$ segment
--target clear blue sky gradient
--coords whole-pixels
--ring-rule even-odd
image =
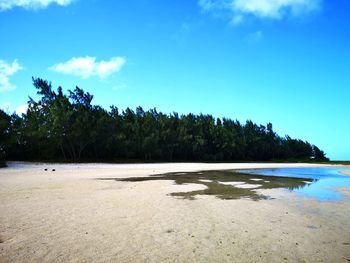
[[[332,160],[350,160],[350,2],[346,0],[333,1],[327,0],[322,1],[320,10],[295,17],[291,15],[279,19],[253,18],[233,26],[227,17],[203,11],[196,0],[141,0],[119,1],[97,0],[77,0],[65,7],[52,4],[45,9],[29,10],[18,7],[0,12],[0,59],[9,63],[16,59],[25,68],[12,76],[9,80],[18,87],[14,90],[0,93],[0,105],[9,104],[10,111],[27,102],[29,95],[35,97],[35,90],[31,82],[32,76],[50,80],[55,88],[61,84],[64,90],[72,89],[77,85],[95,96],[93,102],[107,108],[113,104],[123,109],[140,105],[145,109],[156,107],[160,111],[167,113],[174,111],[181,113],[208,113],[218,117],[227,117],[244,121],[250,119],[260,124],[272,123],[279,134],[307,140],[323,149]],[[85,79],[48,70],[50,66],[77,57],[91,56],[103,61],[116,56],[126,57],[126,63],[120,71],[102,80],[97,77]]]

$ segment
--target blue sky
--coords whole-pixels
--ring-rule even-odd
[[[350,160],[350,105],[350,2],[346,0],[219,0],[131,0],[127,1],[89,0],[0,0],[0,107],[11,112],[24,110],[29,95],[35,97],[35,91],[31,83],[32,76],[50,80],[55,88],[61,84],[65,90],[72,89],[77,85],[95,96],[93,102],[107,108],[113,104],[121,108],[141,106],[146,109],[155,107],[166,114],[175,111],[182,113],[209,113],[217,117],[227,117],[244,121],[249,119],[262,124],[272,122],[276,131],[280,134],[307,140],[323,149],[331,159]]]

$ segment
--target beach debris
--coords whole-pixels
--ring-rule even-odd
[[[48,171],[47,167],[46,169],[45,167],[44,171]]]
[[[52,169],[53,172],[57,170],[53,169]]]

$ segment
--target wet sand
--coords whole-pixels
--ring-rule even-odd
[[[75,165],[53,164],[36,164],[10,163],[10,168],[0,169],[0,262],[349,262],[350,256],[350,189],[346,188],[338,189],[349,198],[338,202],[321,202],[311,199],[303,198],[289,191],[279,189],[261,190],[275,199],[254,201],[248,199],[226,200],[204,195],[199,196],[194,200],[182,199],[169,195],[174,192],[202,190],[204,186],[195,184],[177,185],[168,180],[158,181],[129,182],[112,180],[95,180],[105,178],[140,177],[171,172],[249,168],[296,167],[312,167],[316,165],[300,164],[194,164],[189,163],[153,164],[83,164]]]
[[[343,170],[342,173],[346,175],[350,175],[350,170]],[[349,169],[350,169],[350,168],[349,167]]]

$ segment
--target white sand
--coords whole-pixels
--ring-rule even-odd
[[[350,175],[350,170],[345,170],[341,171],[342,173],[346,175]]]
[[[274,167],[312,167],[316,165],[292,164],[180,164],[84,164],[74,165],[10,163],[10,168],[0,169],[0,262],[211,262],[346,262],[350,257],[350,203],[346,200],[334,203],[322,203],[309,199],[303,199],[287,191],[277,190],[263,190],[269,195],[278,199],[257,201],[243,200],[221,200],[211,196],[202,196],[197,200],[188,200],[178,199],[168,195],[182,187],[189,189],[198,189],[199,185],[176,185],[171,181],[122,182],[113,180],[95,180],[99,178],[120,178],[132,176],[136,177],[161,173],[228,169]],[[342,193],[350,197],[349,189],[341,188]],[[44,168],[55,168],[56,172],[45,172]]]
[[[249,189],[257,188],[263,185],[260,184],[239,184],[234,186],[238,188]]]
[[[202,182],[207,183],[213,182],[213,180],[202,179],[198,180],[198,181]]]
[[[263,179],[253,178],[249,180],[256,181],[263,181]]]

